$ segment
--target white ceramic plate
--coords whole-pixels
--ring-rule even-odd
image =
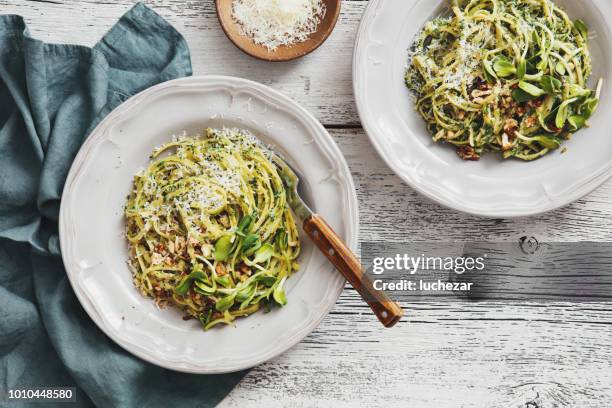
[[[408,58],[408,50],[416,34],[427,21],[441,12],[450,0],[371,0],[364,14],[355,45],[353,67],[354,92],[363,126],[380,155],[401,178],[422,194],[444,205],[463,212],[490,217],[513,217],[533,215],[555,209],[575,201],[592,191],[610,177],[612,168],[612,118],[609,114],[612,110],[612,54],[608,51],[612,40],[612,3],[608,0],[558,0],[573,19],[580,18],[586,21],[595,36],[590,43],[593,60],[592,86],[601,76],[606,79],[598,112],[591,120],[591,127],[576,134],[565,146],[569,149],[564,155],[557,151],[537,161],[526,163],[514,160],[503,161],[491,153],[478,162],[464,162],[458,158],[453,148],[432,141],[404,83],[404,76]]]
[[[341,153],[327,132],[316,119],[290,99],[263,85],[237,78],[212,76],[181,79],[161,84],[136,95],[111,113],[91,134],[79,152],[70,171],[64,191],[60,214],[60,237],[64,264],[75,293],[88,314],[105,333],[125,349],[147,361],[170,369],[195,373],[224,373],[248,368],[275,357],[301,340],[317,326],[334,305],[343,288],[344,280],[303,235],[304,251],[300,258],[301,270],[288,281],[288,305],[266,314],[261,312],[236,321],[236,327],[225,327],[204,332],[196,321],[182,321],[182,314],[173,308],[158,310],[152,301],[141,296],[133,286],[127,264],[127,244],[124,234],[123,206],[134,176],[140,167],[146,166],[151,150],[184,131],[193,134],[207,127],[237,127],[249,129],[281,153],[301,170],[310,192],[309,200],[354,250],[357,244],[358,224],[357,202],[351,175]]]

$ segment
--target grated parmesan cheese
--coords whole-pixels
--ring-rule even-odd
[[[283,45],[290,45],[301,42],[306,41],[310,35],[316,31],[319,24],[324,17],[326,10],[322,0],[233,0],[233,18],[241,25],[241,33],[251,38],[254,42],[263,46],[272,51]]]

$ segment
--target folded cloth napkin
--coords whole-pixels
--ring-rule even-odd
[[[61,192],[71,163],[84,139],[101,119],[128,97],[156,83],[191,74],[190,54],[186,43],[180,34],[155,13],[142,4],[136,4],[104,37],[94,48],[71,45],[46,44],[31,37],[22,18],[15,16],[0,16],[0,405],[4,405],[1,394],[12,388],[76,386],[77,406],[125,407],[214,406],[231,390],[244,373],[215,376],[190,375],[162,369],[132,356],[106,337],[88,317],[76,299],[65,274],[60,255],[57,223]]]

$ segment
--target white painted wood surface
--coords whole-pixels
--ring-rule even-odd
[[[332,313],[301,343],[278,358],[252,370],[221,405],[227,407],[409,407],[611,407],[612,385],[612,303],[471,303],[440,301],[405,305],[408,317],[392,330],[383,330],[351,289],[347,288]],[[352,96],[351,75],[352,42],[366,1],[345,0],[337,29],[319,51],[292,63],[272,64],[254,60],[234,48],[221,31],[214,12],[213,0],[152,0],[146,2],[183,32],[191,48],[195,74],[228,74],[260,81],[286,93],[316,115],[330,130],[346,157],[355,178],[360,204],[362,241],[459,241],[470,240],[515,241],[526,235],[557,242],[594,241],[612,242],[612,181],[578,202],[561,210],[535,218],[511,220],[488,220],[459,214],[425,200],[404,184],[380,160],[361,129]],[[24,15],[34,36],[48,42],[74,42],[92,46],[134,1],[128,0],[0,0],[0,12]]]

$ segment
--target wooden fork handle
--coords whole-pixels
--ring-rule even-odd
[[[315,244],[357,291],[368,304],[378,318],[385,327],[392,327],[403,317],[403,309],[383,292],[374,290],[372,282],[365,272],[360,262],[355,255],[335,232],[324,220],[321,216],[315,214],[304,221],[303,228]]]

